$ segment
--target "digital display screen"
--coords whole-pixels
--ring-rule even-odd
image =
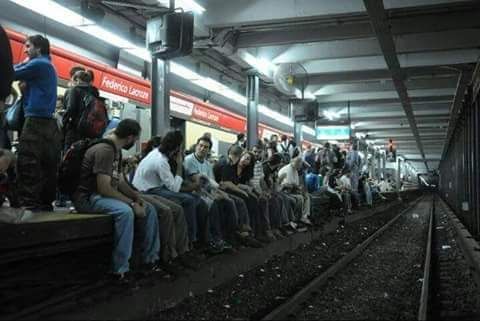
[[[349,126],[318,126],[320,127],[316,127],[316,133],[317,139],[322,140],[346,140],[350,138],[350,130]]]

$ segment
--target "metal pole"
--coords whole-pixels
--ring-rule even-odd
[[[400,176],[401,166],[401,160],[398,156],[397,159],[397,169],[396,186],[397,192],[400,192],[400,180],[401,174]]]
[[[152,135],[162,135],[169,131],[170,127],[170,106],[169,83],[169,62],[152,57],[152,127]]]
[[[151,77],[151,95],[152,99],[151,112],[151,132],[152,136],[163,135],[169,131],[170,127],[170,94],[169,71],[169,61],[165,60],[160,60],[152,56]],[[169,7],[172,12],[175,7],[175,0],[169,0]]]
[[[294,134],[294,140],[297,146],[297,147],[301,147],[301,145],[303,138],[302,124],[295,121],[295,114],[294,110],[295,106],[293,101],[290,101],[289,106],[289,115],[292,120],[294,124],[293,132]]]
[[[259,78],[257,74],[249,74],[247,77],[247,146],[249,149],[256,145],[258,141],[258,114],[259,92]]]

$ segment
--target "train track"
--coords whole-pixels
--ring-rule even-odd
[[[367,251],[375,251],[375,247],[382,236],[390,236],[386,233],[392,232],[392,226],[408,214],[412,214],[414,217],[419,215],[413,212],[423,203],[424,208],[426,203],[428,207],[427,216],[423,220],[429,227],[417,232],[422,233],[422,238],[427,240],[421,246],[422,251],[425,255],[421,254],[424,260],[423,267],[422,289],[417,297],[418,302],[414,305],[418,308],[413,314],[420,320],[425,320],[427,316],[428,310],[430,288],[429,284],[431,267],[430,263],[433,221],[433,198],[430,196],[423,198],[396,216],[373,234],[366,240],[320,275],[313,280],[289,299],[266,315],[261,319],[266,320],[293,319],[321,319],[322,317],[313,313],[306,315],[305,311],[311,309],[315,309],[315,302],[322,298],[328,289],[324,288],[332,282],[335,278],[348,270],[354,262],[361,258],[363,253]],[[327,312],[327,317],[335,319],[342,318],[351,318],[347,315],[333,316]],[[389,289],[385,288],[385,296],[388,296]],[[356,275],[349,274],[346,279],[352,278]],[[348,290],[344,289],[343,293],[348,293]],[[422,264],[418,264],[418,269],[420,269]],[[342,301],[335,298],[335,301]],[[347,304],[345,301],[340,304]],[[400,222],[397,226],[404,223]],[[359,316],[364,318],[367,316]],[[358,291],[354,289],[353,292]]]

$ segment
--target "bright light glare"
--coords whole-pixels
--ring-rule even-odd
[[[327,110],[323,112],[324,115],[327,119],[332,120],[339,118],[339,117],[338,113],[331,111]]]
[[[292,120],[287,116],[274,111],[263,105],[259,105],[258,107],[258,111],[262,114],[275,120],[287,125],[291,127],[293,127],[294,124]]]
[[[277,67],[269,61],[264,58],[258,58],[254,56],[247,52],[243,52],[242,57],[248,64],[264,75],[269,77],[273,77],[274,72]]]
[[[175,0],[175,8],[183,8],[184,11],[193,11],[193,12],[198,14],[202,14],[205,10],[203,7],[193,0]],[[158,2],[162,5],[166,7],[169,7],[169,0],[158,0]]]
[[[89,25],[87,26],[76,26],[75,28],[80,30],[91,35],[112,45],[119,48],[128,49],[133,49],[137,47],[131,42],[97,25]]]
[[[55,2],[51,0],[10,0],[10,1],[35,12],[46,17],[68,26],[76,26],[83,25],[94,24],[94,22]]]
[[[316,135],[316,131],[312,128],[304,125],[302,125],[302,131],[310,135],[314,136]]]

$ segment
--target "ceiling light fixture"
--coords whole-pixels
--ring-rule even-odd
[[[176,0],[175,3],[175,8],[181,8],[185,11],[191,11],[197,14],[204,14],[202,13],[206,11],[206,9],[193,0]],[[169,0],[158,0],[158,2],[162,5],[166,7],[169,7]]]

